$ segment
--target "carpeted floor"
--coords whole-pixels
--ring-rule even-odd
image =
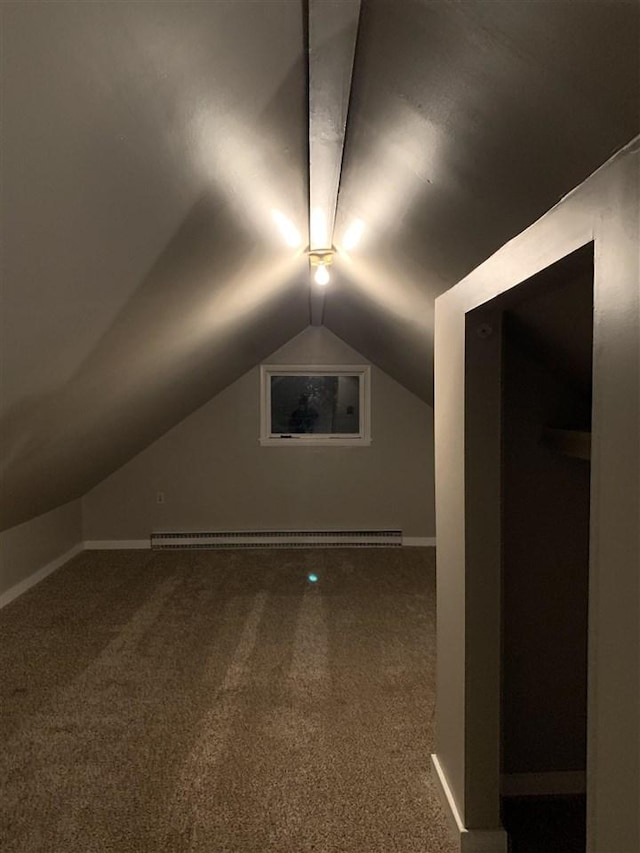
[[[0,612],[0,782],[1,786],[0,843],[3,853],[296,853],[451,853],[455,850],[431,777],[428,758],[433,746],[435,636],[434,561],[432,549],[294,551],[86,552]],[[309,572],[319,575],[316,585],[307,580]]]

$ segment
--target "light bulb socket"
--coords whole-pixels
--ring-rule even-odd
[[[326,267],[332,265],[335,250],[332,248],[329,249],[315,250],[309,250],[308,255],[311,268],[312,267],[324,266]]]

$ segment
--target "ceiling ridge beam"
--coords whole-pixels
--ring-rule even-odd
[[[310,252],[331,249],[333,243],[333,234],[351,92],[351,86],[360,15],[361,0],[308,0],[309,171],[309,218]],[[325,289],[311,281],[310,290],[310,321],[312,325],[321,325],[323,320]]]

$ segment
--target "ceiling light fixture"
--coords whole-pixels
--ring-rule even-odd
[[[323,286],[327,285],[330,279],[328,267],[333,263],[334,248],[309,252],[309,258],[310,266],[315,269],[314,280],[318,285]]]

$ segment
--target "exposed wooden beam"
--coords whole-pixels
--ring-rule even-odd
[[[351,84],[359,21],[361,0],[309,0],[308,57],[309,91],[309,197],[310,201],[309,228],[311,251],[331,248],[333,233],[351,88]],[[311,279],[310,320],[313,326],[322,324],[325,290]]]

